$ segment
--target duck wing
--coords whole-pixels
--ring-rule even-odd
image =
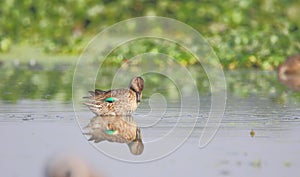
[[[82,98],[91,99],[97,96],[102,95],[111,91],[106,91],[98,89],[95,89],[95,91],[87,91],[91,94],[88,96],[86,96]]]
[[[84,97],[82,98],[86,98],[89,99],[94,102],[105,102],[112,103],[118,100],[118,99],[112,96],[112,90],[106,91],[101,90],[99,89],[95,89],[95,91],[89,91],[90,95],[91,96]]]

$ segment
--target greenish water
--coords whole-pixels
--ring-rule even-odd
[[[31,65],[28,63],[17,63],[10,66],[3,66],[0,70],[1,83],[0,84],[0,99],[5,101],[14,102],[24,99],[43,100],[62,100],[69,101],[71,100],[71,96],[72,80],[73,72],[70,65],[58,64],[50,68],[48,68],[40,64]]]
[[[65,63],[43,64],[30,61],[21,63],[13,60],[7,61],[0,67],[0,100],[15,103],[19,100],[53,100],[70,102],[72,98],[72,85],[75,66],[71,62]],[[238,70],[234,71],[224,71],[227,87],[227,93],[244,98],[254,95],[261,97],[267,98],[279,103],[284,103],[290,101],[300,102],[300,93],[290,90],[278,81],[276,73],[273,71],[247,70]],[[160,93],[167,97],[178,99],[178,91],[176,87],[176,83],[172,83],[167,77],[154,73],[148,73],[143,76],[146,82],[146,86],[143,94],[144,98],[148,98],[154,93]],[[99,73],[95,81],[95,88],[110,89],[114,75],[118,71],[118,67],[109,67],[109,64],[101,67],[102,69],[98,71],[98,67],[92,63],[86,66],[87,70],[93,70]],[[200,95],[210,95],[210,83],[206,76],[206,74],[200,66],[187,67],[196,83],[198,91]],[[89,82],[95,78],[82,78],[82,84]],[[120,87],[127,87],[129,80],[124,80]],[[82,96],[86,95],[88,90],[82,90]],[[183,82],[185,78],[181,78]]]

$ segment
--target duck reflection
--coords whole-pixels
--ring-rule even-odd
[[[139,155],[143,152],[144,148],[144,145],[142,141],[142,137],[140,129],[137,125],[132,116],[128,115],[129,116],[97,116],[91,119],[88,125],[84,128],[85,132],[84,134],[86,135],[90,135],[89,141],[93,141],[96,143],[106,140],[110,142],[126,143],[127,144],[129,148],[131,153],[135,155]]]
[[[288,87],[296,91],[300,91],[300,54],[299,54],[287,58],[285,62],[278,67],[278,77],[279,81]]]

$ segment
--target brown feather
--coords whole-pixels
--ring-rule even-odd
[[[133,111],[135,111],[139,103],[139,99],[140,99],[142,95],[142,91],[144,87],[144,82],[142,78],[140,77],[136,77],[131,80],[129,88],[117,89],[116,89],[105,91],[99,89],[95,89],[95,91],[90,91],[89,90],[90,96],[83,97],[88,100],[87,101],[82,104],[84,104],[93,112],[97,115],[125,115],[132,114]],[[107,101],[107,98],[116,98],[111,101]]]

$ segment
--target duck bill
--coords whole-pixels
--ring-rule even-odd
[[[141,94],[138,92],[136,92],[136,100],[139,104],[141,98]]]
[[[141,135],[140,128],[137,128],[136,131],[136,136],[135,140],[141,140]]]

